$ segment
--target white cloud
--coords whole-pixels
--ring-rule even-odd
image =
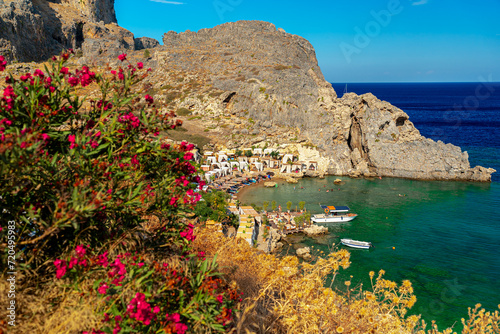
[[[420,1],[413,0],[409,0],[413,2],[412,5],[414,6],[423,5],[429,2],[427,1],[429,0],[418,0]]]
[[[186,3],[174,1],[158,0],[151,0],[149,1],[156,2],[165,4],[182,5]]]

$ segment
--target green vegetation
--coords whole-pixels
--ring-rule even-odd
[[[150,58],[150,53],[149,49],[144,49],[143,56],[143,57],[147,59]]]
[[[277,202],[273,200],[271,203],[272,211],[276,211],[277,206]]]
[[[303,211],[306,203],[305,201],[300,201],[299,203],[299,207],[300,211]]]
[[[230,214],[228,216],[226,208],[228,205],[228,200],[230,197],[227,193],[218,190],[214,190],[211,192],[207,192],[202,195],[202,199],[197,204],[194,210],[194,212],[198,218],[202,221],[212,220],[218,222],[223,222],[233,226],[237,226],[237,216]]]
[[[292,202],[290,201],[289,200],[286,204],[287,209],[289,212],[292,206]]]

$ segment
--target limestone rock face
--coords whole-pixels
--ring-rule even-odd
[[[63,0],[59,1],[33,0],[18,0],[14,1],[6,0],[0,3],[0,54],[4,55],[8,60],[15,60],[23,62],[46,60],[66,49],[82,49],[84,56],[93,57],[99,56],[108,58],[112,57],[125,50],[135,50],[135,43],[132,33],[118,26],[114,9],[114,0]]]
[[[468,160],[468,155],[458,147],[424,138],[415,127],[405,112],[387,102],[379,100],[371,94],[358,95],[350,93],[338,98],[330,83],[326,82],[318,65],[314,49],[308,41],[301,37],[287,33],[270,23],[257,21],[239,21],[196,32],[187,31],[182,33],[170,32],[163,35],[164,46],[156,49],[156,62],[159,67],[173,67],[201,73],[214,89],[224,92],[216,109],[218,115],[227,117],[231,116],[251,118],[259,128],[236,130],[238,134],[257,135],[259,129],[267,132],[267,139],[305,141],[311,142],[315,148],[301,149],[302,157],[313,157],[318,163],[318,170],[337,175],[366,176],[386,176],[425,179],[489,181],[494,170],[480,167],[471,169]],[[277,132],[267,131],[276,126],[286,126],[295,130],[295,136],[285,138]],[[196,114],[204,114],[203,109]]]
[[[67,3],[77,10],[81,12],[90,22],[95,23],[103,22],[105,24],[113,23],[117,23],[116,14],[115,15],[114,4],[115,0],[87,0],[83,1],[79,0],[62,0],[63,3]]]

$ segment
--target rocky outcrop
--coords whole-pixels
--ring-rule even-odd
[[[95,60],[97,56],[107,61],[122,52],[130,51],[135,49],[135,43],[133,34],[117,25],[114,7],[114,0],[88,0],[84,1],[76,0],[47,1],[43,0],[19,0],[13,1],[5,0],[0,3],[0,54],[4,55],[8,60],[16,60],[21,62],[38,61],[43,61],[67,49],[82,50],[81,54],[89,60]],[[150,43],[149,39],[146,43]]]
[[[316,225],[312,225],[312,226],[306,228],[305,227],[303,231],[306,235],[311,236],[316,236],[326,234],[328,233],[328,228],[323,226]]]
[[[152,48],[159,46],[159,42],[155,39],[147,37],[142,37],[140,38],[136,38],[134,39],[135,43],[135,50],[151,49]]]
[[[88,21],[93,23],[97,23],[101,22],[105,24],[113,23],[117,23],[116,14],[115,15],[114,4],[115,0],[84,0],[86,1],[78,0],[61,0],[62,3],[66,3],[70,5],[84,16],[86,17]]]
[[[310,253],[310,247],[304,247],[296,250],[296,254],[297,256],[302,258],[305,260],[311,260],[312,257]]]
[[[471,169],[468,160],[468,155],[458,147],[424,138],[414,126],[404,111],[369,94],[359,96],[352,93],[338,98],[330,83],[325,81],[317,62],[314,49],[308,41],[301,37],[287,33],[270,23],[255,21],[239,21],[196,32],[187,31],[182,33],[169,32],[163,35],[164,46],[157,49],[155,60],[159,67],[175,67],[182,70],[202,73],[205,81],[219,91],[219,104],[197,102],[193,109],[198,114],[213,114],[216,109],[217,116],[236,117],[251,119],[254,125],[234,132],[250,136],[264,135],[264,140],[278,142],[284,139],[277,130],[280,126],[286,126],[295,131],[294,138],[288,137],[290,141],[311,143],[314,148],[300,151],[304,155],[317,151],[316,159],[321,170],[336,175],[367,176],[385,176],[426,179],[489,181],[494,170],[478,167]]]

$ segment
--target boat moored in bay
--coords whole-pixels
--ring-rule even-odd
[[[324,210],[325,214],[317,214],[312,216],[311,221],[318,223],[341,222],[347,222],[352,220],[356,218],[358,214],[349,213],[350,209],[346,206],[330,206],[320,205],[323,210]]]
[[[354,248],[364,249],[368,249],[373,246],[372,245],[371,242],[367,242],[354,240],[350,239],[341,239],[341,243],[346,246]]]

